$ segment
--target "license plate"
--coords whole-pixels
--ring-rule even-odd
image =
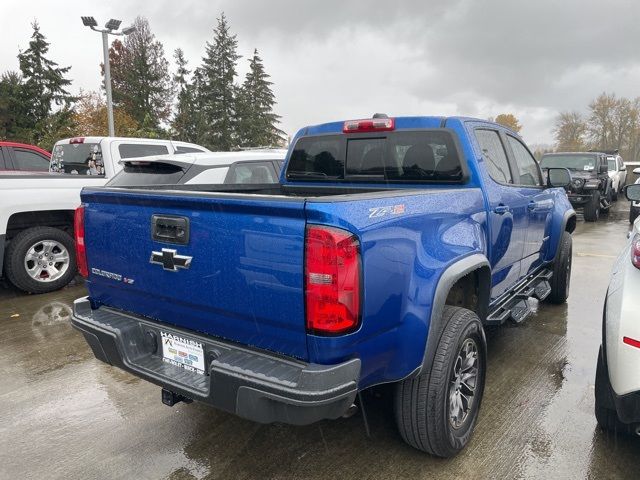
[[[162,350],[163,360],[168,363],[199,374],[205,374],[204,359],[204,353],[202,343],[167,332],[161,331]]]

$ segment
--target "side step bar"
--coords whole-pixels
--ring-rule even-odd
[[[491,307],[490,311],[485,321],[485,325],[500,325],[509,319],[516,323],[520,323],[530,316],[533,311],[529,302],[529,298],[536,298],[541,301],[545,299],[551,292],[551,287],[549,281],[554,273],[549,269],[543,269],[542,271],[531,275],[520,284],[497,301],[495,305]]]

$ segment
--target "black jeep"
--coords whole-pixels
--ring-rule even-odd
[[[608,172],[607,154],[600,152],[560,152],[543,155],[540,166],[544,169],[555,167],[561,167],[569,169],[572,175],[571,185],[566,188],[569,200],[575,209],[582,208],[585,220],[589,222],[597,221],[601,213],[608,214],[612,203],[612,187]]]

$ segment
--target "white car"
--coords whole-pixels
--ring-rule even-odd
[[[71,281],[76,271],[75,259],[73,214],[80,201],[80,192],[84,186],[102,186],[114,178],[123,168],[123,162],[138,160],[138,173],[148,173],[149,169],[141,164],[152,162],[151,157],[145,158],[146,163],[139,161],[141,157],[152,156],[154,160],[168,154],[186,164],[193,165],[192,173],[199,172],[204,175],[206,170],[215,167],[207,159],[207,155],[215,155],[199,145],[164,140],[108,137],[79,137],[58,142],[54,147],[51,160],[50,173],[0,175],[0,271],[16,288],[33,293],[43,293],[59,289]],[[262,168],[256,175],[241,168],[233,168],[233,179],[240,183],[245,180],[258,184],[266,171]],[[274,161],[284,161],[285,152],[267,153],[261,151],[261,155],[271,155]],[[251,158],[250,152],[237,152],[237,156]],[[196,181],[204,183],[214,183],[203,176]],[[174,184],[182,174],[178,173],[171,178]],[[214,172],[220,175],[225,167],[221,166]],[[160,177],[142,176],[147,179]],[[206,165],[198,165],[201,160]],[[220,156],[235,154],[224,153]]]
[[[640,220],[637,220],[631,232],[629,242],[615,263],[607,294],[603,317],[603,339],[598,358],[595,383],[595,412],[598,423],[604,429],[640,435],[640,295]],[[640,184],[626,186],[626,193],[629,200],[640,201]]]
[[[608,174],[612,182],[612,199],[616,201],[619,193],[620,193],[625,185],[627,172],[626,167],[621,156],[617,154],[607,156],[608,168]]]
[[[629,220],[630,223],[634,223],[635,219],[640,215],[640,201],[631,201],[630,207]],[[640,175],[640,168],[636,168],[633,170],[633,174]],[[640,184],[640,177],[635,181],[635,184]]]

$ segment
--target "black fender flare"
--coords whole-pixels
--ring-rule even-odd
[[[562,221],[560,227],[561,227],[557,234],[557,235],[561,236],[563,232],[567,231],[571,234],[575,230],[576,226],[577,216],[575,210],[571,209],[564,212]],[[557,256],[560,246],[561,242],[558,240],[553,257],[549,260],[549,264],[550,263],[554,262]]]
[[[431,311],[431,315],[422,364],[414,373],[417,375],[432,364],[444,327],[442,320],[441,320],[446,300],[451,289],[456,282],[466,275],[481,268],[487,268],[491,270],[490,264],[486,256],[480,253],[476,253],[465,257],[448,266],[439,278],[435,291]]]

